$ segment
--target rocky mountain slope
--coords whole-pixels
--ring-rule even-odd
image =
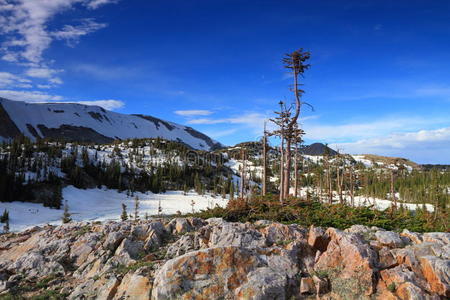
[[[7,139],[22,134],[32,139],[40,138],[57,138],[72,141],[103,143],[108,143],[118,139],[122,140],[133,138],[155,138],[159,137],[168,140],[181,142],[192,148],[202,150],[213,150],[223,146],[204,134],[189,127],[166,121],[151,116],[141,115],[127,115],[108,111],[98,106],[66,103],[51,103],[33,104],[0,98],[0,139]]]
[[[228,223],[221,219],[178,218],[168,221],[163,220],[133,221],[98,223],[72,223],[55,227],[36,228],[17,234],[8,234],[0,237],[0,288],[2,297],[29,297],[36,296],[66,299],[304,299],[315,299],[318,294],[323,299],[444,299],[450,296],[450,233],[413,233],[406,230],[400,234],[376,228],[354,226],[344,231],[316,227],[306,228],[263,221],[252,223]]]
[[[321,156],[325,155],[334,156],[338,154],[338,152],[325,145],[321,143],[314,143],[310,145],[306,145],[301,151],[302,154],[306,155],[317,156]]]

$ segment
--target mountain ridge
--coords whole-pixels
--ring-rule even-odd
[[[63,139],[69,141],[104,143],[109,143],[115,140],[124,140],[134,138],[161,138],[182,143],[191,148],[199,150],[213,150],[223,147],[223,145],[204,134],[190,127],[167,121],[151,116],[140,114],[125,114],[109,111],[99,106],[74,103],[27,103],[19,101],[15,101],[0,97],[0,139],[10,139],[22,134],[33,140],[44,138]]]

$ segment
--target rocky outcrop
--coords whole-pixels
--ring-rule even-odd
[[[64,299],[294,299],[421,299],[444,299],[450,297],[450,286],[449,233],[417,233],[405,231],[399,234],[374,227],[353,226],[345,231],[315,227],[303,228],[296,225],[286,225],[263,220],[252,223],[232,223],[219,219],[176,218],[172,220],[159,220],[94,223],[76,223],[32,229],[20,233],[0,235],[0,296],[11,297],[20,296],[26,298],[36,296],[47,299],[59,294]]]

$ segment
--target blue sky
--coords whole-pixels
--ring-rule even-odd
[[[347,153],[368,153],[406,157],[422,163],[450,163],[450,2],[446,0],[423,1],[409,0],[282,1],[206,0],[201,1],[107,0],[43,0],[23,1],[0,0],[0,96],[20,101],[37,102],[80,102],[95,103],[122,113],[143,113],[191,126],[228,145],[248,140],[256,140],[261,134],[263,120],[270,117],[279,100],[292,101],[288,88],[291,80],[280,63],[283,54],[301,47],[312,52],[311,67],[304,76],[304,100],[312,104],[316,110],[305,107],[301,123],[306,132],[305,142],[326,142]]]

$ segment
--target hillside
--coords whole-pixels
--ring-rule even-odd
[[[42,138],[63,139],[67,141],[72,141],[102,143],[109,143],[115,140],[122,140],[134,138],[161,138],[182,143],[193,149],[206,150],[213,150],[223,146],[204,134],[189,127],[166,121],[151,116],[141,115],[129,115],[108,111],[98,106],[67,103],[48,103],[32,104],[0,98],[0,140],[12,138],[22,134],[31,139]]]
[[[301,153],[305,155],[316,156],[321,156],[325,155],[334,156],[338,154],[338,152],[325,145],[321,143],[314,143],[310,145],[306,145],[301,151]]]

